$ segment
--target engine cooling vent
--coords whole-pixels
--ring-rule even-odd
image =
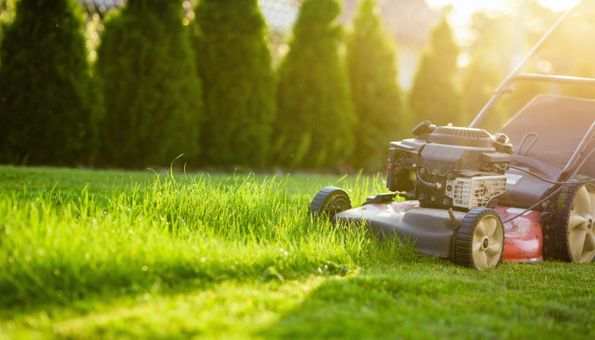
[[[436,128],[433,132],[434,135],[443,135],[456,137],[471,138],[490,138],[491,136],[486,130],[473,128],[455,127],[445,126],[441,126]]]
[[[453,206],[469,209],[477,207],[485,207],[491,199],[497,197],[506,191],[506,176],[502,175],[497,176],[481,176],[469,178],[457,178],[451,181],[447,181],[446,196],[451,198],[453,201]]]

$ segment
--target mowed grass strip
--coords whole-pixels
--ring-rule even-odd
[[[307,214],[308,203],[321,186],[333,184],[348,188],[356,205],[368,195],[382,190],[382,177],[285,176],[223,175],[170,175],[33,168],[0,167],[0,336],[131,337],[147,336],[270,337],[378,337],[431,338],[437,336],[472,338],[477,336],[514,338],[546,335],[555,338],[594,338],[595,274],[594,265],[574,265],[552,262],[535,265],[506,264],[487,272],[477,272],[451,265],[447,261],[415,255],[411,248],[394,240],[378,241],[363,229],[333,228],[328,222],[312,220]]]

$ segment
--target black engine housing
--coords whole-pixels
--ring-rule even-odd
[[[504,175],[511,161],[512,146],[505,135],[492,135],[485,130],[480,129],[445,126],[437,127],[426,121],[418,125],[413,131],[415,138],[390,143],[387,171],[387,188],[392,191],[404,191],[419,200],[422,207],[445,208],[462,208],[454,206],[452,197],[448,197],[447,192],[452,193],[452,184],[456,179],[479,177],[487,178],[491,176]]]

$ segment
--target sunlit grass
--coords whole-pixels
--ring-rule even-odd
[[[21,190],[5,191],[0,202],[0,229],[2,233],[0,259],[0,304],[11,306],[72,300],[99,293],[129,292],[148,289],[156,285],[175,286],[182,280],[197,280],[201,282],[218,282],[230,279],[284,279],[317,272],[321,269],[346,273],[369,252],[377,248],[369,247],[375,241],[360,229],[343,230],[331,227],[329,223],[314,221],[306,214],[309,198],[287,192],[288,178],[258,178],[252,175],[213,178],[205,175],[196,177],[157,176],[146,184],[132,183],[121,192],[114,191],[106,195],[93,193],[85,186],[76,194],[55,184],[50,190],[32,195],[26,185]],[[369,178],[361,178],[355,181],[369,187]],[[363,195],[353,190],[356,197]]]
[[[382,176],[258,176],[252,175],[162,174],[0,167],[0,336],[133,337],[209,336],[274,337],[432,337],[437,336],[466,337],[485,336],[524,337],[544,335],[573,338],[593,335],[592,311],[595,306],[595,271],[593,265],[582,266],[554,263],[527,266],[504,265],[493,271],[477,272],[457,267],[445,261],[416,255],[411,248],[392,240],[380,242],[363,229],[334,228],[328,222],[313,220],[306,213],[312,197],[321,186],[336,185],[348,189],[356,205],[368,195],[383,190]]]

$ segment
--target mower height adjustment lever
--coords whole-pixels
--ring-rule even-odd
[[[404,198],[409,199],[411,198],[411,194],[404,192],[390,192],[386,193],[381,193],[374,196],[371,196],[367,197],[365,204],[380,204],[393,202],[395,197],[397,196],[406,197]]]

